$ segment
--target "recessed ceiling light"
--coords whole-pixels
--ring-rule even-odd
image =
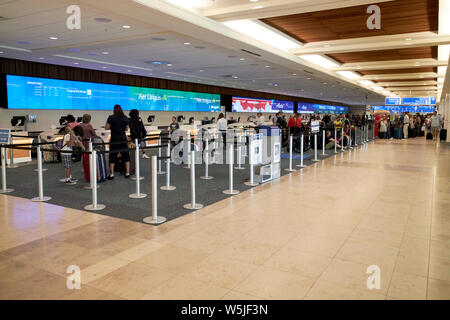
[[[80,63],[76,62],[75,61],[74,65],[78,65]]]
[[[310,76],[309,78],[308,76],[307,80],[311,80]]]
[[[132,72],[132,70],[127,70],[127,72]]]
[[[264,67],[269,68],[271,67],[267,65],[267,66]]]
[[[50,40],[56,40],[59,38],[55,37],[49,37]]]
[[[323,46],[326,48],[331,47],[329,46],[331,45],[327,44]]]
[[[191,43],[189,42],[185,42],[184,45],[191,45]]]
[[[104,66],[101,68],[106,69],[109,67]]]
[[[37,58],[40,60],[44,60],[44,58],[42,57]]]
[[[122,28],[126,29],[130,29],[132,27],[128,25],[123,25]]]
[[[108,52],[102,52],[102,54],[107,55],[110,53]]]
[[[5,52],[1,51],[0,50],[0,54],[3,54]]]
[[[296,73],[292,73],[293,77],[294,76],[298,75]]]
[[[167,64],[168,67],[171,67],[173,65],[171,64]]]
[[[245,60],[245,58],[241,58],[238,60],[243,61]]]
[[[409,41],[413,40],[411,39],[413,38],[407,38],[404,40]]]
[[[250,0],[250,2],[258,2],[258,0]]]
[[[253,8],[254,9],[260,9],[265,7],[260,5]]]
[[[199,70],[199,72],[203,72],[205,70]]]

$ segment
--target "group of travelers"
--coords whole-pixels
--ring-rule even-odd
[[[440,114],[435,111],[431,114],[423,115],[418,113],[414,115],[407,112],[389,116],[384,114],[379,124],[379,138],[386,139],[404,139],[413,138],[426,135],[427,139],[438,140],[443,124],[443,120]]]
[[[124,166],[124,171],[125,178],[130,178],[130,154],[128,150],[129,146],[136,139],[142,139],[146,137],[147,133],[145,127],[137,109],[130,110],[128,118],[124,113],[120,105],[114,105],[113,114],[108,117],[104,128],[111,131],[109,146],[110,151],[109,156],[109,175],[105,178],[108,180],[114,180],[115,166],[118,162],[119,157]],[[67,123],[64,129],[64,136],[62,140],[61,152],[61,160],[65,169],[65,184],[74,184],[79,180],[72,177],[71,171],[72,167],[72,159],[75,147],[83,151],[88,150],[90,141],[97,136],[95,130],[90,123],[92,115],[84,114],[81,123],[76,122],[73,115],[68,115],[66,118]],[[89,154],[83,154],[82,159],[84,168],[88,167],[89,159]],[[126,131],[130,131],[130,141],[129,143]],[[143,150],[143,158],[149,158]],[[141,146],[145,146],[145,141],[141,141]]]

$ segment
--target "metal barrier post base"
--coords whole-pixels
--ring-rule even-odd
[[[256,182],[251,183],[251,182],[248,181],[243,183],[247,186],[253,186],[251,187],[255,186],[257,186],[260,184]]]
[[[139,195],[135,193],[131,194],[128,196],[133,199],[139,199],[147,197],[147,194],[143,193],[140,193]]]
[[[0,189],[0,194],[2,194],[9,193],[14,191],[14,189],[12,189],[8,188],[4,190]]]
[[[205,180],[210,180],[214,178],[215,177],[209,176],[201,176],[200,179]]]
[[[176,187],[174,186],[164,186],[160,187],[161,190],[168,191],[172,191],[176,189]]]
[[[97,207],[94,207],[91,203],[90,205],[86,205],[84,208],[85,210],[92,211],[98,211],[102,210],[106,208],[106,206],[102,204],[97,204]]]
[[[137,178],[134,176],[130,178],[131,180],[136,181]],[[144,178],[144,177],[141,176],[139,179],[140,181],[145,179]]]
[[[152,218],[154,217],[148,217],[143,219],[143,222],[147,224],[157,225],[163,223],[168,220],[165,217],[159,216],[155,219]]]
[[[245,170],[245,168],[244,167],[240,167],[238,166],[233,168],[236,170]]]
[[[288,169],[283,169],[288,172],[294,172],[298,170],[292,169],[286,168]]]
[[[194,205],[191,203],[187,204],[183,206],[185,209],[193,210],[197,210],[200,209],[204,207],[202,204],[197,203]]]
[[[167,173],[164,171],[158,171],[157,174],[160,175]],[[142,178],[144,177],[140,177]],[[142,180],[143,179],[141,179],[141,180]]]
[[[92,190],[92,188],[90,184],[86,185],[85,184],[84,189]],[[97,189],[101,188],[99,187],[101,186],[97,185]]]
[[[227,189],[229,190],[224,190],[223,193],[229,195],[235,195],[240,193],[240,191],[238,190],[231,190]]]
[[[315,162],[320,162],[321,160],[316,159],[318,160],[314,159],[310,161]]]
[[[44,172],[49,170],[47,168],[43,168],[42,171]],[[40,171],[38,169],[34,169],[35,173],[36,172]],[[16,168],[19,166],[12,166],[14,167],[9,167],[12,168]]]
[[[32,202],[45,202],[51,200],[52,198],[48,196],[45,196],[41,198],[37,197],[31,199]]]

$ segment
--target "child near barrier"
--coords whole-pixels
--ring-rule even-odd
[[[68,126],[65,127],[65,133],[61,150],[64,151],[72,151],[74,146],[83,146],[82,144],[75,135],[72,129]],[[71,185],[75,184],[79,180],[73,178],[71,173],[72,165],[72,152],[68,153],[61,153],[61,158],[63,165],[65,169],[65,183]]]

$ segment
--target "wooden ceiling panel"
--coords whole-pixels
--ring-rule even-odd
[[[437,46],[433,47],[423,47],[403,49],[388,50],[359,52],[343,53],[328,55],[332,58],[341,63],[347,63],[368,62],[381,61],[398,60],[415,59],[430,58],[437,59],[438,53]]]
[[[369,30],[365,24],[369,15],[366,13],[367,5],[315,12],[262,19],[263,22],[303,42],[329,41],[334,40],[364,37],[431,31],[437,32],[438,28],[438,22],[439,0],[395,0],[397,1],[379,3],[381,10],[381,30]]]
[[[424,67],[426,68],[421,68],[401,69],[396,69],[376,70],[371,70],[357,71],[361,74],[364,75],[385,74],[401,74],[406,73],[404,74],[413,73],[419,73],[436,72],[438,68],[428,67]]]

